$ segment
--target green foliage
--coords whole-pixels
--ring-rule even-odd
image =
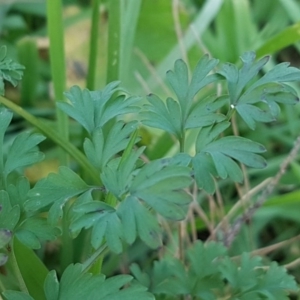
[[[186,218],[192,199],[193,187],[211,193],[215,192],[215,181],[229,178],[238,183],[244,179],[239,163],[257,169],[266,167],[266,161],[260,154],[266,151],[264,146],[252,140],[228,134],[231,118],[236,111],[251,129],[255,129],[255,122],[269,122],[279,115],[278,103],[293,104],[298,101],[296,91],[285,83],[300,80],[300,71],[285,64],[278,65],[256,80],[258,74],[270,58],[266,57],[256,62],[254,53],[248,52],[241,57],[243,64],[240,69],[231,64],[225,64],[217,71],[218,60],[204,56],[197,65],[189,83],[188,67],[181,59],[175,62],[174,71],[167,72],[167,79],[176,96],[167,98],[165,102],[157,96],[151,94],[141,111],[142,124],[161,129],[173,136],[179,146],[175,155],[150,161],[142,159],[145,147],[138,147],[138,121],[125,121],[125,115],[140,112],[139,97],[128,97],[117,95],[119,82],[111,82],[103,90],[95,91],[83,90],[75,86],[66,95],[70,103],[61,102],[56,105],[85,129],[88,135],[80,144],[89,163],[94,166],[100,180],[95,184],[92,180],[67,166],[61,166],[57,173],[51,173],[31,187],[27,178],[22,175],[24,168],[42,160],[44,155],[36,147],[45,139],[41,134],[23,132],[16,136],[4,154],[1,146],[0,159],[0,265],[9,266],[14,270],[13,277],[17,279],[17,287],[10,288],[2,294],[8,299],[33,299],[28,281],[22,279],[23,266],[15,256],[18,243],[31,249],[39,249],[44,242],[58,238],[61,233],[70,240],[84,236],[88,255],[83,256],[83,264],[70,264],[63,272],[59,282],[55,271],[50,271],[44,281],[38,283],[44,285],[44,299],[80,299],[85,297],[91,299],[153,299],[155,294],[159,299],[175,299],[185,296],[208,300],[220,297],[235,299],[287,299],[288,292],[298,290],[294,278],[288,275],[284,268],[273,262],[268,266],[260,258],[244,253],[238,263],[229,256],[227,249],[219,243],[210,242],[206,244],[199,241],[187,249],[185,257],[180,259],[167,255],[155,263],[152,270],[144,274],[136,264],[130,268],[139,283],[128,275],[119,275],[106,279],[95,266],[90,267],[94,274],[87,271],[92,264],[101,265],[104,248],[111,253],[121,254],[128,246],[140,241],[150,248],[156,249],[162,246],[165,236],[161,226],[162,220],[172,222],[182,221]],[[4,135],[12,119],[12,113],[0,107],[0,144],[4,144]],[[228,91],[221,95],[203,93],[203,89],[209,85],[219,83],[226,81]],[[185,149],[187,135],[190,131],[194,133],[194,155]],[[262,103],[268,105],[265,112],[259,107]],[[37,259],[31,256],[32,262]]]
[[[134,104],[141,99],[138,97],[131,97],[125,100],[125,96],[112,97],[115,92],[118,91],[117,87],[120,82],[112,82],[105,87],[102,91],[94,91],[92,92],[86,89],[82,91],[77,85],[71,88],[70,92],[64,93],[71,102],[71,104],[65,103],[57,103],[58,107],[84,127],[90,135],[97,129],[101,128],[110,120],[117,116],[135,112],[136,112],[140,109],[136,106]]]
[[[234,64],[224,64],[222,69],[219,73],[227,79],[228,89],[231,106],[236,109],[239,114],[251,129],[255,129],[255,122],[270,122],[279,115],[280,109],[277,103],[296,104],[299,100],[296,90],[283,82],[291,82],[299,80],[300,69],[289,67],[289,63],[282,63],[276,66],[259,79],[251,84],[251,80],[255,77],[268,61],[269,57],[267,56],[254,63],[255,57],[255,52],[248,52],[240,56],[244,66],[239,70]],[[267,109],[263,110],[253,104],[263,103],[267,104]]]
[[[7,53],[7,49],[6,46],[1,46],[0,49],[0,95],[4,95],[4,80],[8,81],[9,82],[14,86],[16,86],[21,79],[23,74],[24,67],[21,65],[15,62],[11,59],[6,58]]]
[[[144,124],[153,127],[159,128],[175,135],[178,139],[182,138],[183,130],[191,128],[196,128],[211,125],[226,119],[223,115],[215,113],[224,103],[223,101],[215,103],[215,97],[211,97],[203,102],[199,102],[193,106],[193,99],[200,90],[209,84],[219,79],[217,74],[208,75],[217,64],[219,60],[213,59],[209,59],[208,56],[204,56],[195,68],[191,82],[188,81],[188,70],[186,64],[181,60],[177,60],[174,66],[174,71],[167,72],[167,79],[177,97],[178,101],[171,98],[166,99],[166,104],[158,97],[154,95],[149,95],[147,99],[151,105],[145,105],[145,110],[141,114]]]
[[[45,298],[47,300],[70,299],[81,299],[85,298],[92,299],[130,299],[150,300],[155,298],[150,293],[146,292],[146,288],[143,287],[136,284],[128,287],[128,284],[132,281],[132,277],[128,275],[120,275],[106,280],[104,275],[97,275],[93,276],[92,274],[82,272],[82,265],[77,264],[75,265],[70,265],[63,274],[59,282],[55,271],[49,272],[46,278],[44,286]],[[27,294],[14,291],[7,291],[3,293],[7,300],[30,299],[35,300]]]
[[[214,243],[209,243],[205,245],[201,242],[198,242],[187,251],[185,264],[174,258],[168,257],[154,263],[154,269],[149,273],[143,273],[136,264],[131,266],[131,271],[139,282],[149,288],[157,297],[156,299],[179,299],[180,295],[190,296],[194,299],[212,300],[217,299],[275,299],[279,300],[289,299],[287,291],[297,291],[298,289],[293,277],[287,274],[285,269],[279,266],[274,262],[267,267],[263,264],[260,257],[252,257],[247,253],[243,253],[239,263],[235,262],[227,256],[227,251],[225,247],[220,244]]]

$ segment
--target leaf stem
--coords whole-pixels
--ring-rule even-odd
[[[184,250],[183,239],[183,233],[182,235],[184,228],[183,229],[183,224],[184,223],[180,222],[178,224],[178,243],[179,255],[179,259],[182,261],[184,258]],[[181,137],[179,141],[180,147],[180,153],[184,153],[185,149],[185,131],[183,127]]]
[[[73,241],[70,237],[69,232],[69,223],[68,212],[71,205],[68,201],[64,208],[64,216],[62,220],[62,238],[61,257],[60,255],[61,262],[61,266],[62,272],[72,263],[74,262],[74,252]]]

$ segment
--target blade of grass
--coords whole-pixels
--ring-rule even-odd
[[[21,84],[21,106],[25,107],[29,107],[33,106],[36,98],[37,87],[39,79],[38,78],[39,74],[38,57],[38,51],[36,41],[29,37],[22,39],[18,44],[18,56],[20,64],[24,65],[26,70],[24,73]]]
[[[290,45],[291,45],[300,40],[300,22],[286,28],[273,37],[267,41],[261,46],[256,50],[257,56],[258,58],[263,56],[267,54],[272,54]]]
[[[119,79],[120,55],[120,50],[121,28],[121,9],[122,1],[116,0],[110,0],[108,3],[109,20],[108,23],[108,47],[107,52],[108,50],[107,59],[107,75],[106,82],[109,83]]]
[[[123,4],[121,14],[124,19],[122,23],[121,29],[120,52],[120,78],[123,84],[126,83],[127,76],[130,65],[131,60],[134,41],[138,20],[139,15],[141,6],[141,0],[137,0],[133,1],[128,1],[125,6]]]
[[[62,12],[62,1],[58,0],[47,1],[47,10],[48,32],[50,43],[50,57],[51,71],[54,89],[55,101],[64,101],[64,92],[66,83],[65,66],[64,43],[64,32]],[[69,225],[67,217],[62,219],[62,229],[63,227],[62,235],[61,262],[62,272],[70,264],[73,262],[73,246],[72,241],[69,236]],[[56,112],[59,135],[67,142],[69,138],[68,117],[64,112],[57,107]],[[68,165],[68,154],[64,151],[60,151],[60,162],[64,165]],[[68,206],[64,206],[65,214],[68,210]]]
[[[33,251],[25,246],[15,238],[13,245],[14,252],[16,259],[17,264],[21,274],[24,280],[29,293],[35,299],[45,299],[44,290],[43,288],[44,282],[48,272],[47,268],[45,266]]]
[[[99,8],[101,1],[102,0],[93,0],[92,5],[92,18],[90,36],[90,48],[89,57],[88,68],[87,81],[86,85],[89,90],[94,90],[95,88],[95,80],[96,74],[98,45],[99,23],[99,14],[100,16]]]
[[[208,27],[215,17],[219,11],[224,1],[222,0],[207,0],[204,5],[202,9],[197,16],[190,26],[190,27],[186,32],[183,37],[183,43],[187,52],[197,43],[197,37],[195,37],[195,33],[193,28],[197,28],[197,33],[200,37]],[[171,68],[175,60],[180,57],[180,48],[178,44],[174,46],[174,47],[160,64],[157,68],[157,74],[163,79],[167,70]],[[148,85],[153,89],[157,86],[156,80],[150,77],[147,81]]]
[[[294,22],[298,22],[300,19],[300,8],[299,3],[293,0],[279,0],[279,2],[283,8],[287,13],[292,21]]]
[[[62,2],[59,0],[54,0],[50,1],[47,1],[47,12],[48,32],[50,43],[50,61],[53,84],[54,89],[55,101],[64,101],[65,81],[66,83],[65,66],[64,43],[64,37],[63,35],[64,31],[62,13]],[[61,136],[67,141],[68,139],[68,117],[64,112],[57,108],[56,115],[57,113],[58,130]],[[65,152],[61,152],[60,157],[62,164],[67,165],[68,163],[67,155]]]

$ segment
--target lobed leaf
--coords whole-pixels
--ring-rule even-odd
[[[7,50],[6,46],[1,46],[0,51],[0,95],[4,95],[4,80],[6,80],[10,82],[13,86],[16,86],[18,82],[22,79],[23,73],[23,69],[24,71],[25,67],[11,60],[6,58]]]
[[[133,175],[134,170],[135,170],[138,159],[142,152],[143,152],[144,148],[142,147],[136,151],[132,151],[128,156],[126,160],[122,162],[121,158],[114,159],[103,169],[103,173],[101,174],[101,178],[107,190],[111,192],[117,199],[121,200],[127,191],[132,181]]]
[[[115,123],[114,123],[111,129],[105,137],[102,128],[95,129],[92,136],[92,140],[86,138],[84,142],[84,151],[88,159],[98,170],[102,170],[102,169],[116,154],[125,149],[129,141],[129,136],[136,128],[138,124],[134,121],[126,124],[120,121]]]
[[[25,220],[18,226],[15,234],[19,240],[21,242],[25,245],[31,249],[39,249],[41,246],[41,241],[47,241],[54,240],[60,233],[60,229],[51,227],[48,223],[46,219],[35,216],[36,217],[30,217]]]
[[[211,75],[207,76],[212,69],[218,64],[218,60],[214,59],[209,59],[208,55],[204,55],[200,60],[195,69],[190,84],[188,78],[188,70],[186,64],[180,59],[175,62],[174,67],[174,71],[167,71],[167,79],[170,85],[174,91],[178,99],[182,111],[182,115],[184,119],[185,119],[190,109],[194,96],[205,86],[212,82],[216,81],[219,77],[215,75]]]
[[[211,154],[216,153],[222,153],[239,161],[248,166],[255,168],[265,168],[266,164],[265,160],[260,156],[255,153],[262,153],[266,151],[265,147],[258,143],[252,141],[248,139],[236,136],[228,136],[220,139],[211,143],[202,149],[203,152],[207,152]]]
[[[61,102],[57,103],[58,107],[79,123],[92,135],[95,130],[101,128],[110,120],[120,115],[131,113],[138,112],[139,108],[135,104],[140,101],[140,97],[130,97],[127,99],[123,95],[113,99],[113,95],[118,89],[119,82],[112,82],[106,86],[103,90],[97,91],[90,91],[86,89],[82,90],[77,86],[72,87],[69,92],[65,93],[66,97],[70,100],[71,103]]]
[[[219,134],[223,132],[230,124],[227,122],[222,122],[215,125],[216,126],[205,127],[200,130],[196,143],[196,154],[192,160],[195,178],[199,188],[202,188],[209,193],[213,193],[215,189],[214,177],[218,176],[223,179],[229,177],[236,182],[242,182],[243,176],[241,169],[235,161],[240,162],[250,167],[257,168],[263,168],[267,165],[265,159],[256,153],[264,153],[266,150],[262,145],[244,138],[236,136],[227,136],[216,140]]]
[[[161,234],[161,230],[157,220],[149,210],[139,201],[135,197],[129,196],[117,207],[117,212],[121,220],[124,232],[124,236],[125,240],[128,244],[132,244],[136,239],[137,236],[148,246],[152,248],[157,248],[162,245]]]
[[[216,74],[208,75],[218,62],[216,59],[210,59],[206,54],[200,60],[195,69],[190,84],[188,77],[188,70],[186,64],[181,60],[176,60],[174,67],[174,71],[167,71],[167,80],[177,96],[178,102],[172,98],[167,98],[165,104],[161,99],[155,95],[151,94],[146,98],[150,104],[144,105],[144,109],[141,113],[143,123],[148,126],[158,128],[168,132],[174,135],[180,140],[185,129],[196,128],[203,126],[207,126],[221,121],[225,119],[223,115],[214,113],[227,102],[226,97],[222,97],[216,100],[214,96],[208,98],[197,102],[193,108],[193,100],[196,95],[202,88],[211,83],[221,78]]]
[[[7,191],[9,195],[10,202],[12,206],[17,205],[22,209],[20,210],[24,210],[24,203],[27,201],[28,197],[28,193],[30,189],[30,184],[29,180],[26,177],[22,176],[20,177],[19,177],[15,184],[11,184],[7,186]]]
[[[195,179],[197,184],[198,188],[203,189],[207,192],[211,194],[213,194],[215,190],[215,183],[214,179],[218,174],[212,159],[211,156],[205,153],[200,152],[195,155],[192,159],[192,164],[193,166]]]
[[[82,265],[78,264],[67,266],[67,268],[62,275],[60,282],[58,280],[55,271],[49,272],[45,282],[45,287],[44,287],[47,300],[65,299],[67,300],[76,299],[101,299],[105,300],[122,299],[151,300],[155,298],[149,293],[148,293],[146,288],[141,286],[131,286],[132,277],[128,275],[120,275],[107,279],[106,280],[104,275],[93,275],[89,273],[82,273]]]
[[[49,174],[48,177],[38,181],[34,188],[29,191],[28,196],[29,198],[24,205],[25,209],[28,211],[36,211],[49,205],[52,205],[49,212],[49,219],[51,224],[54,225],[62,215],[63,213],[62,209],[65,203],[71,198],[81,194],[90,189],[90,187],[74,172],[70,169],[66,167],[62,166],[57,174],[53,173]]]
[[[10,202],[9,196],[7,192],[1,189],[0,194],[0,228],[3,228],[12,231],[14,230],[16,226],[20,219],[21,214],[20,209],[20,207],[16,205],[12,206]]]
[[[217,97],[213,95],[201,101],[197,102],[195,106],[193,106],[187,118],[185,126],[186,129],[194,128],[198,128],[211,125],[217,123],[224,121],[227,118],[222,114],[215,112],[225,105],[228,101],[228,97],[226,96]]]
[[[258,284],[259,278],[258,276],[260,272],[257,268],[262,266],[261,257],[250,257],[249,254],[243,253],[242,255],[241,262],[238,266],[228,257],[225,258],[220,267],[220,270],[222,274],[228,281],[230,285],[233,290],[233,294],[239,292],[245,293],[251,290]]]
[[[142,120],[143,124],[152,127],[161,129],[175,135],[180,139],[181,133],[181,126],[182,120],[181,111],[178,102],[171,98],[168,98],[167,103],[167,107],[160,98],[155,95],[151,94],[147,98],[148,102],[152,105],[144,105],[145,110],[140,113]],[[173,114],[170,114],[172,110]]]
[[[196,144],[196,152],[198,153],[202,151],[202,149],[213,141],[223,132],[230,126],[230,122],[226,121],[213,125],[212,126],[202,127],[197,137]]]
[[[32,134],[27,132],[23,132],[16,137],[11,146],[4,164],[4,173],[6,177],[13,171],[19,168],[24,167],[31,165],[40,161],[44,158],[44,154],[38,151],[36,146],[46,138],[40,134]]]
[[[0,141],[3,141],[4,137],[4,135],[12,119],[13,115],[13,113],[7,109],[1,106],[0,107]],[[0,159],[4,159],[2,158],[0,158]],[[0,49],[1,51],[1,47]]]
[[[300,70],[293,67],[289,67],[289,63],[284,63],[277,65],[263,76],[253,83],[253,79],[269,60],[269,56],[264,57],[255,63],[255,52],[246,52],[241,57],[243,65],[239,70],[235,65],[227,64],[224,65],[219,73],[227,79],[227,83],[230,100],[233,108],[235,108],[247,125],[254,130],[256,122],[271,122],[278,114],[280,110],[277,103],[292,104],[298,103],[299,99],[295,90],[283,82],[290,82],[300,80]],[[252,104],[259,103],[259,102],[268,104],[267,110],[264,111]]]
[[[134,179],[128,191],[134,196],[143,200],[144,201],[162,215],[167,218],[175,220],[180,220],[184,218],[187,211],[188,204],[191,202],[191,198],[182,190],[191,184],[190,169],[187,167],[175,165],[169,165],[163,160],[157,160],[146,165],[142,168]]]

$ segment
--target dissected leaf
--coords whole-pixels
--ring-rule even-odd
[[[22,211],[24,208],[24,204],[28,198],[28,193],[30,189],[30,185],[29,181],[26,177],[20,176],[22,177],[19,177],[16,183],[17,184],[12,184],[8,185],[7,190],[7,191],[9,195],[11,205],[18,205],[21,209]]]
[[[54,225],[62,215],[62,209],[64,205],[69,199],[73,197],[81,194],[90,189],[90,187],[74,172],[70,169],[66,167],[62,166],[57,174],[52,172],[47,178],[40,180],[28,194],[29,199],[26,202],[24,206],[27,211],[35,211],[47,206],[51,204],[52,206],[49,212],[49,219],[51,224]]]
[[[32,249],[38,249],[41,245],[41,241],[47,241],[54,240],[61,232],[57,229],[52,227],[48,224],[46,219],[37,217],[30,217],[21,223],[18,227],[16,231],[16,235],[21,242],[25,245]]]
[[[208,75],[211,70],[218,64],[218,60],[214,59],[209,59],[208,55],[204,55],[200,60],[195,69],[190,83],[189,85],[188,78],[188,70],[186,64],[180,59],[175,62],[174,67],[174,71],[167,71],[167,79],[175,93],[178,98],[182,111],[183,118],[186,118],[193,100],[194,96],[205,86],[215,81],[219,78],[217,75]]]
[[[192,163],[194,171],[194,175],[197,183],[197,185],[200,189],[204,189],[206,191],[211,194],[214,193],[215,189],[215,183],[214,179],[218,174],[212,159],[210,155],[205,153],[200,152],[195,155],[192,159]]]
[[[96,129],[101,128],[110,120],[118,116],[139,111],[139,108],[135,104],[141,99],[138,97],[130,97],[126,99],[125,96],[119,96],[116,98],[112,97],[113,95],[118,89],[119,82],[112,82],[106,86],[102,91],[94,91],[92,92],[86,89],[82,90],[77,86],[72,87],[69,92],[65,93],[66,97],[70,100],[71,104],[62,102],[56,104],[67,114],[83,126],[91,135]]]
[[[286,269],[283,267],[278,266],[277,262],[272,262],[270,266],[264,276],[261,276],[259,284],[259,293],[264,296],[268,299],[289,299],[288,294],[289,291],[298,291],[299,289],[295,280],[291,275],[288,275]]]
[[[22,167],[28,166],[40,161],[44,158],[44,154],[38,151],[36,146],[46,138],[40,134],[31,134],[27,132],[22,132],[24,133],[19,134],[13,142],[11,146],[4,165],[4,172],[6,176],[16,169]]]
[[[215,184],[213,178],[218,176],[223,179],[229,177],[236,182],[242,182],[243,178],[243,174],[239,166],[236,161],[240,162],[250,167],[257,168],[263,168],[267,165],[265,159],[256,153],[262,153],[266,151],[262,145],[244,138],[236,136],[228,136],[217,139],[218,135],[224,131],[229,125],[227,121],[216,124],[215,126],[205,127],[201,129],[198,135],[196,143],[196,154],[192,160],[195,178],[198,185],[209,193],[213,193],[215,190]]]
[[[25,67],[11,60],[6,58],[7,49],[6,46],[1,46],[0,51],[0,95],[4,95],[4,80],[6,80],[10,82],[13,86],[16,86],[18,82],[22,79],[23,73],[23,69],[24,71]]]
[[[220,266],[220,271],[228,283],[231,290],[232,295],[239,295],[240,299],[261,299],[263,296],[263,299],[277,300],[284,300],[288,299],[288,291],[297,291],[298,289],[297,285],[293,277],[287,274],[286,270],[282,267],[280,267],[273,261],[268,269],[264,269],[260,257],[251,257],[248,253],[244,253],[242,256],[240,265],[226,257]]]
[[[260,156],[255,153],[262,153],[266,151],[265,147],[258,143],[252,141],[248,139],[236,136],[228,136],[220,139],[211,143],[202,149],[203,152],[211,153],[214,161],[214,155],[221,153],[229,157],[231,157],[239,161],[248,166],[255,168],[265,168],[266,164],[265,160]],[[215,161],[216,169],[221,162],[217,163]]]
[[[197,138],[196,143],[196,152],[198,153],[202,151],[202,149],[212,142],[223,132],[230,126],[230,123],[226,121],[219,123],[212,126],[203,127],[200,131]]]
[[[72,233],[79,233],[82,228],[88,229],[92,227],[92,231],[91,242],[94,248],[98,248],[105,239],[109,248],[118,254],[122,249],[122,245],[121,241],[125,241],[130,244],[134,242],[138,235],[149,247],[156,248],[161,245],[161,230],[156,219],[150,211],[146,209],[142,203],[137,199],[130,196],[123,200],[117,208],[117,210],[111,206],[99,201],[93,201],[90,194],[88,194],[85,201],[80,204],[74,203],[73,208],[74,213],[70,229]]]
[[[145,110],[140,113],[144,124],[148,126],[158,128],[173,134],[179,138],[181,137],[181,132],[182,116],[178,102],[171,98],[168,98],[167,103],[167,107],[159,97],[151,93],[147,98],[149,104],[144,105]],[[171,110],[175,114],[171,114]]]
[[[230,285],[233,290],[233,293],[240,292],[246,292],[254,288],[258,283],[260,271],[259,272],[258,267],[262,267],[261,258],[257,257],[250,257],[249,254],[244,253],[241,259],[241,263],[238,265],[235,263],[228,257],[225,258],[220,267],[220,270]]]
[[[0,140],[3,141],[4,135],[12,119],[13,115],[13,113],[7,109],[1,106],[0,109]]]
[[[186,264],[179,260],[173,257],[165,257],[161,260],[154,263],[154,267],[149,274],[145,274],[135,266],[131,267],[133,273],[139,282],[145,284],[150,287],[150,291],[157,295],[168,295],[174,297],[171,299],[181,296],[199,297],[199,299],[216,299],[216,292],[222,290],[224,285],[222,279],[219,269],[223,257],[227,252],[226,248],[219,243],[210,243],[205,245],[201,242],[196,242],[188,251]]]
[[[132,132],[136,129],[137,125],[135,121],[127,123],[126,125],[122,121],[116,122],[108,133],[106,137],[104,137],[103,129],[99,128],[94,130],[92,140],[86,138],[84,144],[84,150],[86,155],[89,160],[98,170],[102,170],[103,167],[118,153],[126,148],[129,141],[129,137]]]
[[[2,228],[7,229],[11,231],[14,230],[20,218],[20,207],[16,205],[15,206],[11,206],[9,196],[7,192],[1,189],[0,194],[0,228]]]
[[[156,160],[144,166],[133,180],[132,184],[129,189],[130,193],[134,196],[143,200],[150,206],[156,210],[159,213],[165,217],[174,220],[180,220],[184,218],[187,211],[188,205],[191,201],[190,197],[183,189],[187,187],[191,184],[190,169],[187,167],[175,165],[165,165],[164,160]]]
[[[185,126],[186,129],[193,128],[198,128],[211,125],[212,124],[220,122],[225,120],[225,116],[221,114],[215,112],[225,105],[228,101],[228,96],[222,96],[217,98],[214,94],[211,96],[198,102],[191,110],[187,118]]]
[[[139,286],[131,286],[128,284],[132,281],[132,277],[128,275],[121,275],[106,279],[104,275],[93,275],[89,273],[82,273],[82,265],[78,264],[68,266],[61,278],[59,283],[55,271],[51,271],[48,275],[45,282],[45,291],[47,300],[59,300],[84,299],[84,298],[93,300],[94,299],[112,300],[115,299],[151,300],[155,298],[151,294],[147,292],[145,287]]]
[[[104,237],[106,241],[109,248],[113,251],[117,253],[121,252],[123,247],[121,241],[123,238],[123,232],[120,220],[114,208],[108,205],[103,202],[97,201],[92,201],[81,205],[76,207],[75,212],[80,213],[79,217],[73,221],[70,227],[71,231],[78,231],[83,228],[87,229],[91,227],[93,228],[92,231],[91,242],[92,246],[96,249],[102,244]]]
[[[107,190],[111,192],[117,199],[121,200],[122,198],[128,190],[133,178],[133,173],[136,167],[137,162],[139,157],[145,148],[141,147],[136,151],[132,151],[126,160],[121,163],[121,158],[114,159],[104,168],[102,173],[101,178]]]
[[[131,244],[135,241],[137,236],[147,245],[152,248],[158,248],[162,244],[161,235],[161,229],[155,216],[139,201],[136,198],[129,196],[118,206],[117,211],[122,223],[123,231],[124,238],[127,243]]]
[[[279,112],[279,107],[275,103],[293,104],[297,103],[299,99],[295,90],[283,82],[290,82],[300,80],[300,70],[289,66],[289,63],[282,63],[277,65],[263,76],[253,83],[252,80],[269,60],[269,56],[264,57],[255,62],[255,52],[246,52],[241,57],[243,65],[239,70],[235,65],[229,64],[224,64],[219,74],[223,75],[227,80],[228,89],[230,100],[232,105],[237,111],[242,118],[251,129],[255,129],[255,122],[271,122],[276,118]],[[266,110],[262,110],[253,104],[261,102],[269,104]]]
[[[174,71],[167,71],[167,78],[179,101],[177,101],[170,97],[168,97],[165,104],[158,96],[151,94],[147,97],[149,103],[144,106],[145,109],[141,113],[143,123],[148,126],[161,129],[175,135],[178,139],[182,139],[183,131],[190,128],[195,128],[203,126],[207,126],[224,120],[226,117],[215,112],[227,102],[228,97],[221,97],[217,99],[213,96],[199,101],[193,106],[193,100],[196,94],[204,87],[220,78],[217,74],[208,75],[211,70],[217,65],[218,61],[215,59],[209,59],[206,54],[199,62],[195,69],[190,84],[188,77],[188,70],[186,64],[181,60],[176,60],[174,67]]]

